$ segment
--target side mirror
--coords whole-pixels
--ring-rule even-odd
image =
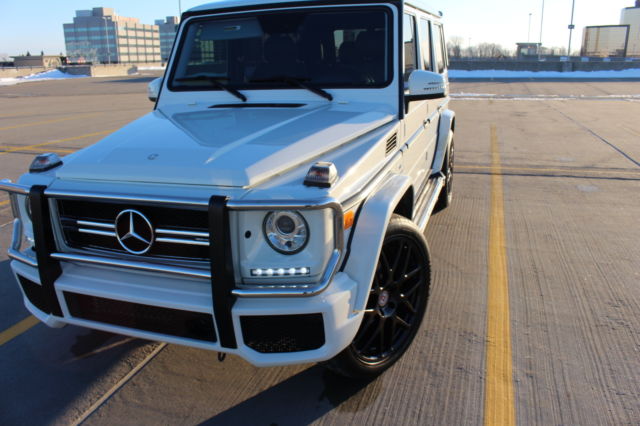
[[[147,92],[149,100],[153,102],[156,102],[159,94],[162,82],[162,78],[156,78],[149,83],[147,88]]]
[[[415,70],[410,74],[408,84],[409,94],[405,96],[409,101],[442,98],[448,96],[448,84],[444,75],[424,70]]]

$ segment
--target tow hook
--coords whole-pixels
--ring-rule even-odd
[[[226,353],[222,353],[220,351],[217,355],[218,361],[223,363],[226,358]]]

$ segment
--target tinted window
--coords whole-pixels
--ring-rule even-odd
[[[415,35],[415,19],[413,16],[405,14],[403,24],[403,34],[404,56],[404,81],[407,82],[410,74],[413,70],[418,69],[417,64],[416,44]]]
[[[445,58],[444,48],[442,26],[436,23],[433,28],[433,40],[435,55],[435,61],[436,69],[438,73],[443,73],[446,67],[445,64],[446,56]]]
[[[430,35],[431,31],[430,26],[430,22],[421,18],[419,31],[420,31],[420,48],[422,56],[422,69],[427,70],[432,70],[431,50],[431,44]]]
[[[296,87],[290,83],[292,78],[321,87],[354,87],[383,86],[392,80],[391,51],[391,20],[388,11],[382,8],[357,8],[359,9],[287,11],[228,19],[198,19],[188,24],[181,41],[178,61],[171,74],[170,89],[175,90],[219,90],[219,83],[235,88]]]

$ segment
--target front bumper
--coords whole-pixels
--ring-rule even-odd
[[[340,235],[334,254],[321,283],[313,289],[303,286],[292,291],[276,286],[266,286],[262,289],[243,291],[236,288],[233,268],[230,261],[227,198],[213,196],[209,201],[211,271],[193,273],[172,268],[168,270],[132,262],[103,262],[83,256],[66,256],[56,248],[46,186],[27,188],[4,184],[29,196],[35,244],[35,252],[20,251],[21,225],[16,218],[13,242],[9,252],[12,269],[23,293],[25,305],[38,318],[50,326],[57,327],[68,323],[137,337],[237,354],[257,366],[267,366],[319,361],[331,358],[347,346],[356,334],[362,317],[353,307],[359,285],[345,273],[337,272],[342,245],[341,228],[336,227],[336,235]],[[307,208],[330,205],[336,210],[341,223],[342,213],[335,202],[305,206]],[[241,204],[235,203],[235,209],[265,208],[263,204]],[[287,203],[274,208],[290,208]]]
[[[29,311],[41,321],[52,327],[60,327],[66,324],[71,324],[135,337],[236,354],[257,366],[271,366],[320,361],[332,358],[353,340],[361,321],[361,314],[354,312],[352,305],[358,285],[344,273],[337,273],[326,291],[315,296],[300,298],[238,298],[230,311],[237,348],[224,347],[220,342],[219,330],[214,320],[211,291],[206,281],[191,279],[177,279],[156,274],[124,271],[106,267],[94,267],[66,262],[61,263],[62,273],[55,283],[55,294],[61,310],[61,315],[46,313],[38,307],[39,301],[32,299],[42,290],[37,269],[15,260],[10,265],[22,291],[25,304]],[[215,341],[204,338],[179,336],[168,334],[160,330],[150,331],[136,328],[134,324],[126,326],[79,317],[77,308],[71,307],[69,295],[90,296],[99,300],[117,301],[134,311],[136,305],[182,312],[187,314],[194,313],[210,319]],[[322,340],[311,338],[320,346],[309,350],[294,350],[301,345],[295,341],[297,335],[291,336],[286,326],[289,321],[294,329],[302,324],[318,325],[312,321],[304,323],[313,316],[320,318]],[[270,332],[256,346],[256,328],[260,322],[268,326],[270,317],[282,321],[281,334]],[[318,329],[302,330],[308,335],[318,336]],[[267,339],[273,339],[272,345]],[[25,286],[25,279],[30,283]]]

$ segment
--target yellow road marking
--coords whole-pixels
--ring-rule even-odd
[[[1,346],[30,329],[35,325],[39,323],[38,319],[31,315],[4,331],[0,333],[0,346]]]
[[[54,123],[67,121],[80,119],[89,117],[101,114],[102,113],[91,113],[87,114],[82,114],[69,117],[43,121],[26,123],[22,124],[4,127],[0,127],[0,131],[34,126]]]
[[[12,152],[17,152],[14,150],[21,151],[41,151],[37,148],[25,148],[17,146],[1,145],[0,146],[0,152],[10,150],[12,150]],[[76,151],[77,150],[72,149],[54,148],[49,148],[48,150],[50,151],[64,153],[72,153]]]
[[[515,425],[515,404],[513,384],[512,355],[510,325],[508,279],[504,216],[503,184],[501,170],[497,133],[495,125],[491,125],[492,174],[491,185],[491,208],[489,237],[487,311],[486,373],[485,384],[484,425],[501,425],[506,426]]]
[[[531,171],[536,172],[559,173],[577,173],[575,172],[598,174],[618,174],[635,176],[639,176],[640,172],[627,171],[605,170],[596,170],[581,168],[572,168],[562,169],[544,168],[522,167],[510,167],[500,166],[500,171]],[[493,170],[495,166],[465,165],[457,165],[457,169],[470,169]]]
[[[90,137],[104,135],[108,134],[113,132],[115,130],[107,130],[105,131],[95,132],[68,138],[60,139],[52,141],[27,146],[17,147],[12,148],[2,152],[0,152],[0,155],[23,150],[32,150],[36,148],[53,144],[63,142],[78,140]]]
[[[5,200],[0,202],[0,207],[1,207],[5,205],[9,204],[10,200]]]

